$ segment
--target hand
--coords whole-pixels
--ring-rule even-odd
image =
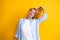
[[[43,10],[45,9],[41,6],[37,9]]]
[[[41,10],[44,10],[43,7],[38,8]]]
[[[19,39],[15,37],[14,40],[18,40]]]
[[[43,7],[42,6],[38,8],[39,11],[43,11],[43,14],[45,12]]]

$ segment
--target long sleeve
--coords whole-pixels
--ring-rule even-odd
[[[19,37],[20,39],[21,31],[21,20],[19,20],[18,25],[18,26],[15,36],[17,39]]]
[[[46,20],[48,16],[46,13],[44,13],[41,18],[37,19],[37,22],[40,23]]]

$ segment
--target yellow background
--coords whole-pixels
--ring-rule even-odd
[[[14,36],[16,32],[18,21],[19,19],[25,17],[26,16],[29,9],[32,8],[38,8],[39,6],[43,6],[46,11],[47,15],[48,13],[48,18],[45,22],[41,23],[40,27],[39,28],[40,31],[39,31],[41,38],[41,40],[60,40],[60,24],[59,26],[60,22],[60,0],[0,0],[0,40],[14,40]]]

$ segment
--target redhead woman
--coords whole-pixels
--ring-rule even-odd
[[[41,7],[37,8],[39,9],[33,8],[29,9],[28,16],[27,14],[26,18],[22,18],[19,20],[18,27],[17,32],[16,30],[15,40],[17,39],[18,40],[40,40],[40,38],[38,32],[38,28],[40,23],[44,21],[47,17],[47,15],[48,14],[44,13],[44,9]],[[38,18],[38,12],[42,10],[43,12],[43,13],[42,17]]]

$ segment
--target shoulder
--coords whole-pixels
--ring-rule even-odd
[[[24,18],[20,18],[19,21],[19,22],[23,22],[24,20]]]
[[[18,24],[21,24],[23,22],[23,18],[21,18],[18,20]]]
[[[23,18],[21,18],[20,17],[19,22],[23,20]]]

